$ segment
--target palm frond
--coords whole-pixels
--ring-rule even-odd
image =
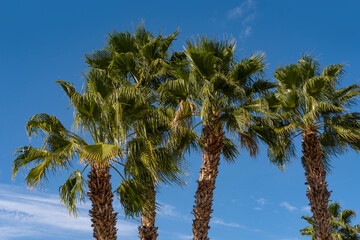
[[[133,179],[127,179],[124,181],[122,181],[116,191],[119,197],[122,206],[124,210],[125,216],[132,218],[138,218],[141,214],[145,214],[150,211],[151,211],[153,204],[149,197],[150,191],[150,186],[146,185],[146,182],[137,181]]]
[[[80,156],[84,161],[89,162],[96,162],[101,164],[104,165],[108,164],[120,155],[122,154],[122,151],[118,146],[100,143],[96,143],[98,144],[84,146],[82,150],[83,150]]]
[[[227,162],[234,162],[239,153],[238,149],[233,140],[224,136],[223,139],[223,148],[222,152],[224,157]]]
[[[72,173],[71,174],[64,184],[60,186],[59,190],[59,194],[61,202],[66,206],[70,215],[72,214],[77,217],[77,204],[81,203],[85,201],[86,191],[86,182],[80,170],[77,170]]]

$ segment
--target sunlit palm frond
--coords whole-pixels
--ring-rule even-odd
[[[96,68],[105,69],[109,67],[112,57],[111,52],[105,49],[103,50],[98,50],[90,54],[85,54],[86,61],[91,67]]]
[[[92,163],[98,163],[104,165],[106,165],[118,157],[122,154],[122,151],[118,146],[101,143],[99,143],[92,145],[88,145],[84,147],[83,148],[80,156],[85,162]]]
[[[69,214],[77,215],[77,204],[82,203],[85,201],[86,191],[86,182],[80,170],[77,170],[72,173],[71,174],[64,184],[60,186],[59,190],[59,194],[61,202],[67,207]]]
[[[35,115],[30,118],[26,125],[26,130],[29,136],[34,135],[36,136],[38,134],[39,130],[46,134],[52,133],[57,134],[61,136],[64,136],[68,134],[67,130],[62,124],[55,116],[51,116],[45,113],[40,113]]]

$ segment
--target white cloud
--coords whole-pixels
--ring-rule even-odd
[[[267,200],[263,198],[260,198],[256,200],[258,204],[259,203],[261,205],[265,205],[267,201]]]
[[[240,34],[240,38],[246,38],[250,36],[251,36],[251,35],[253,31],[252,27],[248,26],[246,27],[242,30]]]
[[[263,209],[259,207],[254,207],[253,209],[259,211]]]
[[[253,13],[249,15],[242,21],[243,26],[244,25],[251,22],[255,20],[255,18],[256,14],[254,13]]]
[[[256,232],[260,232],[262,231],[258,229],[254,229],[247,227],[247,226],[236,223],[229,222],[225,222],[224,220],[217,218],[213,218],[211,221],[211,223],[221,225],[228,227],[236,228],[252,231]]]
[[[256,7],[254,0],[245,0],[238,6],[234,8],[228,12],[228,18],[232,19],[244,17],[244,15],[248,13],[248,12]]]
[[[177,237],[179,240],[192,240],[193,238],[193,236],[192,235],[178,234]]]
[[[240,7],[237,7],[229,11],[228,16],[229,18],[233,18],[240,17],[244,14],[244,10],[239,6]]]
[[[41,193],[30,193],[18,194],[21,188],[15,187],[11,189],[5,186],[0,192],[0,240],[8,240],[16,238],[20,238],[25,239],[31,236],[41,236],[45,238],[53,235],[65,239],[69,239],[69,235],[74,236],[78,239],[83,235],[86,240],[92,235],[91,222],[88,213],[89,204],[81,206],[79,216],[75,218],[68,215],[66,210],[59,202],[58,196]],[[127,239],[136,239],[137,233],[137,225],[126,221],[118,220],[117,228],[119,236],[127,237]]]
[[[38,235],[38,232],[28,227],[21,226],[21,228],[19,227],[7,226],[4,226],[0,227],[0,240],[7,240],[13,238],[23,238],[28,236],[32,236],[33,237]]]
[[[240,38],[246,38],[252,35],[253,31],[251,24],[255,19],[257,14],[256,13],[256,2],[253,0],[245,0],[238,6],[232,9],[228,12],[227,17],[230,20],[241,20],[241,24],[242,26],[241,31],[239,35]]]
[[[158,215],[164,217],[169,217],[174,219],[179,220],[179,219],[187,221],[187,222],[192,220],[192,216],[189,212],[189,214],[183,214],[177,211],[176,207],[173,206],[168,204],[162,203],[160,203],[160,208],[158,212]]]
[[[283,207],[284,207],[291,212],[292,212],[296,210],[298,209],[296,207],[291,205],[291,204],[287,202],[283,202],[279,205]]]
[[[168,204],[164,204],[162,203],[160,204],[159,215],[163,215],[175,217],[178,217],[180,214],[177,212],[175,207]]]
[[[212,223],[222,225],[224,226],[237,228],[246,229],[246,227],[242,225],[235,223],[228,223],[220,219],[216,218],[215,217],[212,221]]]
[[[303,206],[301,210],[306,213],[309,214],[311,213],[310,209],[311,211],[311,207],[309,206],[304,206],[304,208]]]

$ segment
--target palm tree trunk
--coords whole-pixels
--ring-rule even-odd
[[[139,236],[141,240],[156,240],[158,236],[157,229],[158,229],[155,225],[155,221],[156,211],[155,202],[156,192],[153,186],[150,190],[150,194],[151,206],[147,213],[143,213],[141,217],[141,226],[138,227],[139,232]]]
[[[94,162],[91,166],[91,170],[88,176],[89,178],[88,184],[89,188],[88,195],[92,203],[92,209],[88,211],[91,218],[93,230],[93,237],[98,240],[115,240],[117,231],[116,226],[116,219],[117,213],[115,213],[112,205],[113,199],[112,187],[110,181],[111,176],[109,173],[109,166],[104,166]]]
[[[330,222],[331,217],[328,210],[328,205],[329,201],[330,193],[327,189],[328,185],[326,181],[326,172],[323,166],[322,152],[318,138],[318,132],[315,130],[310,128],[305,131],[304,130],[302,144],[305,170],[306,182],[309,186],[306,194],[310,202],[311,210],[313,214],[313,218],[315,222],[314,226],[316,238],[318,240],[331,240],[333,239],[331,235],[332,231],[331,227]]]
[[[210,215],[213,211],[212,207],[213,199],[213,192],[215,188],[215,183],[218,172],[218,168],[223,145],[223,137],[224,133],[221,124],[218,124],[218,117],[209,125],[205,125],[203,129],[204,133],[204,139],[202,143],[203,154],[202,159],[202,165],[200,171],[200,179],[197,181],[198,185],[195,197],[195,204],[193,208],[193,213],[194,217],[192,229],[193,231],[193,240],[208,240],[208,231],[210,228],[209,224],[210,220]]]

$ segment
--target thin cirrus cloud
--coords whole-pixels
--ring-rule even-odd
[[[258,206],[254,207],[253,209],[257,211],[259,211],[263,210],[263,209],[268,201],[264,198],[259,198],[257,199],[253,197],[251,198],[256,202]]]
[[[279,205],[281,206],[288,210],[288,211],[292,212],[297,210],[297,207],[291,205],[291,204],[287,202],[283,202]]]
[[[246,38],[252,35],[253,31],[253,29],[252,24],[256,17],[256,2],[253,0],[245,0],[238,6],[230,10],[227,15],[228,20],[234,20],[241,21],[242,29],[239,35],[240,38]]]
[[[237,228],[246,230],[256,232],[262,232],[261,230],[248,227],[244,225],[238,224],[239,223],[226,222],[223,220],[215,217],[214,219],[213,217],[212,223],[215,224],[224,226],[233,228]]]
[[[28,191],[21,187],[5,184],[0,184],[0,240],[27,239],[49,239],[58,240],[77,239],[81,240],[90,239],[92,235],[91,221],[88,215],[88,210],[91,204],[88,202],[79,206],[79,213],[77,218],[69,216],[64,206],[60,204],[58,196],[40,192]],[[118,235],[122,239],[133,240],[138,239],[138,223],[134,222],[125,221],[118,219],[117,223]],[[164,203],[160,203],[159,217],[172,220],[190,222],[191,218],[190,214],[186,215],[180,213],[174,206]],[[173,238],[181,240],[188,239],[192,239],[192,236],[179,233],[169,233]],[[120,203],[114,203],[115,211],[120,211]]]
[[[193,236],[192,235],[178,234],[177,237],[178,240],[192,240],[193,238]]]
[[[263,198],[260,198],[256,200],[258,204],[259,203],[261,205],[265,205],[267,201],[267,200]]]
[[[92,232],[90,219],[87,211],[88,205],[84,205],[80,208],[80,212],[76,218],[69,216],[63,206],[59,204],[58,196],[40,193],[24,192],[22,188],[1,184],[0,189],[0,240],[23,239],[38,239],[42,238],[61,239],[87,239],[91,238]],[[130,239],[137,239],[137,224],[125,221],[118,220],[117,229],[118,227],[118,235]],[[17,193],[23,191],[22,194]]]
[[[250,10],[254,10],[256,8],[256,4],[254,0],[245,0],[238,6],[234,8],[228,12],[228,17],[229,19],[244,18],[248,17],[250,15],[246,15],[248,14]]]
[[[309,214],[311,213],[310,209],[311,210],[310,206],[304,206],[304,208],[303,206],[301,210],[306,213]]]
[[[296,207],[292,205],[288,202],[283,202],[279,205],[284,208],[291,212],[295,212],[299,210],[300,211],[306,214],[311,214],[310,208],[311,210],[310,206],[304,206],[300,208]]]
[[[174,206],[165,203],[161,203],[160,201],[159,206],[160,206],[158,214],[161,217],[171,219],[178,221],[181,220],[179,221],[191,222],[192,218],[192,216],[189,212],[189,214],[183,214],[178,211]]]

